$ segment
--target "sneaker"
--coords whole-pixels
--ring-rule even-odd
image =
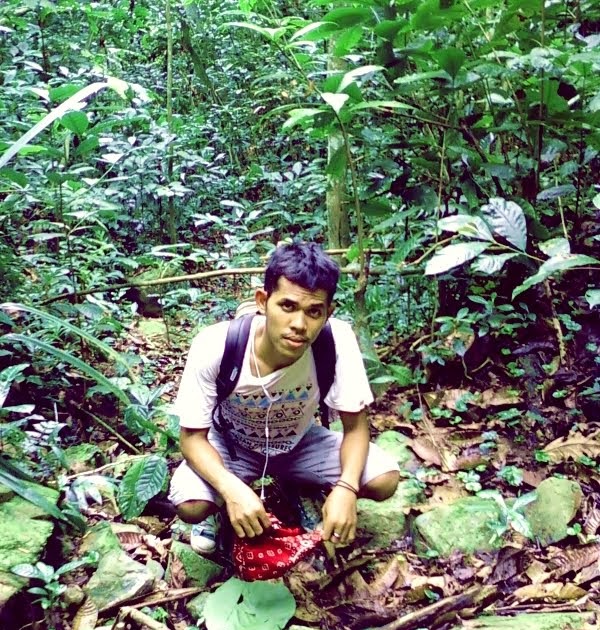
[[[190,536],[190,543],[193,550],[200,554],[210,554],[215,551],[217,544],[217,536],[219,528],[216,515],[212,515],[200,523],[192,525]]]

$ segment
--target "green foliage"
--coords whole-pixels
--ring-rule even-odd
[[[35,601],[41,605],[42,609],[47,610],[55,608],[60,605],[65,608],[60,601],[60,597],[65,591],[67,587],[64,583],[61,583],[60,578],[65,574],[83,566],[97,565],[99,557],[97,552],[90,552],[81,558],[68,562],[56,569],[55,568],[40,561],[34,565],[30,564],[22,564],[16,565],[11,568],[11,572],[21,577],[39,581],[41,585],[31,587],[27,589],[29,593],[39,596]]]
[[[165,459],[159,456],[152,455],[135,462],[128,470],[120,483],[117,498],[118,504],[124,519],[129,520],[141,514],[149,500],[158,494],[163,488],[167,480],[167,468]]]
[[[531,526],[522,512],[526,505],[536,500],[537,496],[535,492],[533,492],[523,495],[515,500],[507,503],[502,495],[497,490],[484,490],[478,493],[478,497],[492,499],[497,503],[500,510],[500,518],[496,521],[489,524],[492,534],[491,542],[493,543],[499,539],[503,538],[506,533],[511,529],[528,538],[532,539],[533,537]]]
[[[265,582],[259,581],[245,582],[235,578],[230,578],[207,597],[203,613],[207,630],[252,630],[259,628],[266,630],[281,630],[293,616],[296,608],[294,598],[286,586],[280,583]]]

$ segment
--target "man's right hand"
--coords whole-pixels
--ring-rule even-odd
[[[261,534],[272,525],[260,499],[251,488],[238,478],[233,477],[228,483],[227,487],[223,489],[222,495],[225,502],[230,522],[237,536],[241,538],[247,537],[252,538]]]

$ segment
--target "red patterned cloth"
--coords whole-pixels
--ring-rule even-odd
[[[247,581],[272,579],[280,577],[317,546],[322,540],[322,533],[318,531],[307,532],[299,527],[288,527],[284,525],[273,515],[269,515],[272,524],[271,528],[260,536],[252,539],[235,537],[233,545],[233,561],[239,575],[242,579]]]

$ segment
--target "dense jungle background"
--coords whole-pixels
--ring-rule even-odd
[[[600,5],[592,0],[219,0],[3,0],[0,11],[0,627],[10,629],[172,629],[381,628],[594,628],[600,616],[600,325]],[[243,583],[233,577],[226,550],[212,562],[189,556],[185,535],[165,499],[169,473],[179,460],[177,419],[169,413],[190,341],[201,326],[230,317],[260,279],[266,259],[278,242],[298,238],[319,242],[338,259],[343,270],[336,314],[354,323],[377,401],[371,412],[373,437],[396,451],[404,472],[399,494],[387,506],[360,503],[361,535],[350,548],[323,550],[278,582]]]

